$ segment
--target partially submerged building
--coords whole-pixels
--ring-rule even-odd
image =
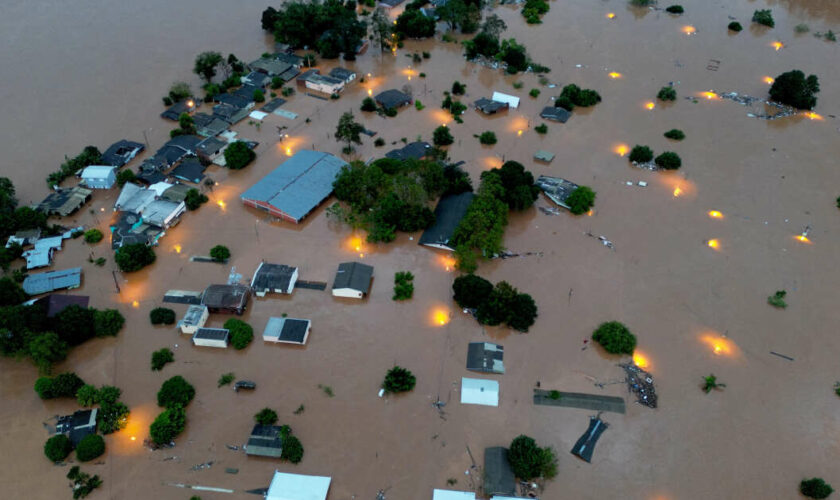
[[[510,105],[506,102],[495,101],[491,99],[484,98],[480,98],[474,102],[475,108],[485,114],[491,115],[508,109]]]
[[[476,500],[476,496],[474,492],[450,490],[434,489],[433,494],[432,500]]]
[[[425,158],[430,154],[432,147],[429,143],[422,141],[417,141],[408,144],[401,148],[392,150],[386,153],[385,156],[387,158],[399,160],[415,159],[418,160]]]
[[[82,269],[79,267],[64,270],[52,271],[29,275],[24,280],[22,284],[23,290],[29,295],[37,295],[50,292],[61,289],[69,289],[78,288],[81,284]]]
[[[498,407],[499,397],[499,383],[494,380],[467,378],[463,376],[461,387],[461,404],[471,404]]]
[[[28,302],[26,303],[38,305],[44,308],[46,315],[50,318],[55,316],[68,307],[75,305],[87,310],[89,303],[89,297],[80,295],[52,294]]]
[[[356,73],[348,69],[341,67],[336,67],[329,71],[329,76],[336,79],[341,80],[345,85],[356,79]]]
[[[174,168],[169,175],[173,178],[187,182],[198,184],[205,178],[204,171],[206,168],[202,163],[202,162],[195,158],[187,158]]]
[[[207,287],[202,296],[202,305],[206,306],[211,313],[225,313],[241,315],[245,311],[250,293],[249,287],[239,284],[215,284]]]
[[[186,99],[175,103],[165,110],[160,116],[163,118],[174,121],[179,121],[180,115],[183,113],[190,113],[195,110],[196,107],[194,99]]]
[[[508,104],[510,108],[514,109],[518,108],[520,102],[520,98],[512,95],[506,94],[499,92],[494,92],[492,95],[491,100],[494,101]]]
[[[504,348],[500,345],[487,342],[473,342],[468,344],[468,349],[466,366],[467,370],[489,373],[503,374],[505,372],[503,362]]]
[[[374,267],[356,262],[346,262],[339,265],[334,281],[332,289],[332,295],[339,297],[356,298],[360,299],[364,297],[369,293],[373,277],[373,273]]]
[[[333,192],[333,183],[340,171],[347,163],[331,154],[308,150],[301,150],[263,178],[242,194],[241,198],[244,204],[267,212],[272,216],[298,224]]]
[[[541,111],[540,116],[545,119],[562,123],[566,123],[571,116],[571,112],[561,107],[553,106],[549,106],[551,107],[546,107]]]
[[[58,189],[49,195],[35,208],[45,213],[49,216],[54,215],[67,216],[75,212],[90,200],[93,191],[77,186],[67,189]]]
[[[268,75],[269,77],[280,76],[282,75],[292,68],[292,65],[286,62],[278,60],[277,58],[268,57],[264,57],[251,62],[248,66],[253,70]]]
[[[566,201],[571,194],[580,186],[564,179],[557,177],[539,176],[535,184],[539,187],[548,198],[555,203],[569,210],[570,208]]]
[[[203,327],[196,330],[192,337],[192,343],[197,346],[201,346],[221,348],[227,348],[229,344],[230,333],[228,329],[222,328],[203,328]]]
[[[96,421],[98,409],[88,409],[84,410],[77,410],[71,415],[59,417],[56,427],[56,432],[67,435],[72,444],[73,448],[76,448],[83,438],[89,435],[96,433],[97,425]]]
[[[275,471],[264,500],[326,500],[329,490],[331,478],[327,477],[285,473]]]
[[[283,439],[281,426],[256,424],[253,428],[245,447],[246,454],[250,456],[258,456],[274,458],[281,458],[282,452],[282,445]]]
[[[197,113],[193,116],[197,135],[204,137],[213,137],[218,135],[227,130],[230,124],[221,119],[216,116],[203,113]]]
[[[246,85],[251,85],[258,88],[264,88],[268,86],[271,82],[271,78],[265,73],[257,71],[253,71],[248,74],[241,77],[241,82]]]
[[[92,165],[83,169],[80,174],[82,183],[89,188],[94,189],[110,189],[116,182],[116,166]]]
[[[484,491],[485,495],[510,495],[512,496],[516,494],[516,487],[515,476],[508,459],[508,449],[503,447],[487,447],[484,452]]]
[[[446,250],[450,251],[454,251],[454,245],[452,239],[455,231],[466,212],[475,195],[471,192],[465,192],[455,195],[444,195],[439,201],[434,211],[435,217],[435,221],[433,225],[424,231],[419,240],[418,244]]]
[[[390,89],[377,94],[374,98],[375,102],[386,109],[392,108],[395,109],[412,104],[414,99],[410,95],[395,89]]]
[[[276,264],[261,262],[254,274],[250,285],[253,292],[259,297],[263,297],[269,292],[284,294],[291,294],[298,279],[298,268],[280,264]]]
[[[164,234],[163,229],[144,222],[142,218],[139,214],[133,212],[121,211],[118,215],[114,223],[110,226],[111,236],[111,249],[116,250],[126,245],[140,243],[148,245],[156,245],[158,241]]]
[[[197,146],[197,157],[209,163],[216,159],[227,147],[229,143],[216,137],[209,137],[201,141]]]
[[[311,329],[311,320],[301,319],[277,317],[271,317],[269,320],[263,333],[263,340],[267,342],[284,343],[305,345]]]
[[[247,117],[250,112],[250,108],[242,108],[231,104],[221,103],[223,104],[218,104],[213,107],[213,115],[223,121],[231,125],[236,123]]]
[[[180,216],[187,210],[184,202],[178,203],[160,199],[151,202],[142,212],[142,219],[145,223],[165,229],[175,225],[178,221]]]
[[[590,417],[590,422],[587,430],[576,442],[571,451],[572,454],[590,463],[595,446],[602,433],[603,433],[609,425],[597,417]]]
[[[318,69],[313,68],[298,76],[297,81],[297,86],[301,88],[312,90],[326,94],[336,94],[340,92],[344,89],[345,82],[343,80],[326,75],[321,75]]]
[[[55,237],[41,238],[33,242],[34,248],[23,252],[21,256],[25,258],[27,265],[27,269],[33,269],[47,266],[51,264],[54,252],[62,248],[63,238],[60,236],[53,236]]]
[[[194,304],[189,306],[183,318],[178,322],[177,326],[181,331],[182,334],[195,334],[198,330],[204,326],[209,316],[209,311],[206,306],[198,304]]]
[[[120,140],[110,146],[101,156],[101,164],[114,166],[119,168],[127,164],[137,155],[145,149],[144,145],[140,143],[126,140]]]

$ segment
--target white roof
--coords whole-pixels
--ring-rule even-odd
[[[268,113],[260,111],[252,111],[249,115],[250,118],[261,121],[262,120],[266,117]]]
[[[473,404],[491,406],[498,406],[499,392],[499,385],[497,381],[484,379],[462,378],[461,393],[461,404]]]
[[[491,99],[493,101],[507,103],[509,107],[515,109],[519,107],[520,98],[515,96],[510,95],[498,92],[494,92]]]
[[[36,250],[61,249],[63,240],[62,236],[56,236],[52,237],[42,238],[34,242],[34,247]]]
[[[490,498],[493,500],[525,500],[525,498],[523,497],[519,497],[501,496],[495,495]]]
[[[450,490],[434,489],[433,492],[433,500],[475,500],[476,498],[475,493],[471,492]]]
[[[81,179],[99,179],[108,178],[112,171],[117,167],[111,166],[92,166],[94,165],[84,168],[81,174]]]
[[[283,473],[276,470],[265,498],[268,500],[326,500],[329,489],[331,478],[327,477],[295,474]]]
[[[166,182],[160,182],[150,185],[148,189],[155,192],[157,197],[162,196],[165,191],[170,188],[174,185]]]

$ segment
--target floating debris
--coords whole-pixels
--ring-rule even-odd
[[[211,467],[214,462],[213,461],[209,461],[207,462],[195,465],[190,468],[190,470],[195,471],[197,471],[203,469],[207,469]]]
[[[628,385],[628,390],[637,394],[638,398],[637,402],[648,407],[653,408],[657,408],[657,398],[652,375],[634,364],[628,363],[622,363],[618,365],[624,369],[627,376],[626,380]]]
[[[773,114],[768,114],[757,110],[747,114],[748,117],[769,120],[773,120],[795,115],[799,112],[796,108],[780,103],[761,98],[735,92],[720,93],[719,98],[731,100],[745,106],[754,106],[757,104],[763,104],[781,110],[777,113]]]

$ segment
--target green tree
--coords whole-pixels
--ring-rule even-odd
[[[78,404],[83,407],[90,407],[99,402],[99,392],[96,387],[90,384],[85,384],[77,390],[76,397]]]
[[[376,111],[377,107],[376,103],[372,97],[366,97],[362,102],[360,109],[365,112],[371,112]]]
[[[214,262],[224,262],[228,260],[231,255],[230,250],[226,246],[220,245],[216,245],[210,249],[210,256]]]
[[[523,210],[531,207],[538,197],[540,190],[535,184],[533,174],[525,169],[523,165],[515,161],[507,161],[500,168],[496,168],[483,172],[481,176],[482,178],[494,176],[498,176],[502,189],[500,197],[508,206],[511,210]]]
[[[174,82],[171,86],[168,95],[173,102],[182,101],[180,100],[186,99],[192,96],[192,91],[188,83],[180,81],[178,82]]]
[[[704,382],[702,388],[704,392],[708,394],[711,390],[715,389],[719,389],[724,387],[727,385],[717,381],[717,377],[713,374],[703,377]]]
[[[493,291],[493,286],[491,282],[479,276],[471,274],[456,277],[453,283],[454,301],[462,308],[466,308],[475,309],[488,300]]]
[[[664,9],[668,12],[674,14],[680,14],[684,13],[684,8],[680,5],[672,5]]]
[[[128,169],[122,169],[117,175],[116,180],[119,187],[121,188],[127,183],[132,182],[136,179],[136,175],[132,170]]]
[[[772,11],[769,9],[762,9],[760,10],[755,10],[752,18],[752,22],[772,28],[776,25],[772,16]]]
[[[165,381],[162,385],[160,390],[157,394],[157,401],[159,406],[167,408],[184,407],[188,405],[195,395],[195,388],[190,384],[179,374]]]
[[[676,129],[672,129],[667,131],[662,135],[667,138],[674,140],[680,141],[685,138],[685,134],[682,130]]]
[[[253,339],[253,328],[247,323],[241,320],[234,318],[230,318],[224,324],[224,328],[229,330],[231,343],[235,349],[239,350],[243,349],[249,345]]]
[[[671,86],[665,86],[660,89],[657,95],[657,99],[664,101],[675,101],[677,96],[676,90]]]
[[[409,370],[395,365],[386,374],[382,387],[387,393],[396,393],[410,391],[416,386],[416,378]]]
[[[653,159],[654,155],[652,150],[647,146],[635,145],[632,149],[628,157],[628,161],[636,163],[645,163],[649,162]]]
[[[537,306],[531,295],[522,293],[517,293],[510,302],[509,306],[509,314],[506,323],[512,328],[521,332],[527,332],[529,328],[533,325],[537,316]]]
[[[370,26],[373,39],[380,48],[380,53],[390,49],[391,44],[392,24],[382,8],[376,8],[370,18]],[[369,111],[363,107],[362,111]]]
[[[341,116],[338,122],[335,133],[335,137],[337,141],[346,143],[345,150],[347,152],[352,152],[353,148],[352,144],[362,144],[360,134],[365,130],[363,125],[355,121],[355,119],[352,112],[344,112]]]
[[[157,259],[153,249],[149,246],[143,243],[135,243],[122,246],[115,252],[115,261],[122,272],[135,272],[151,264]]]
[[[255,102],[260,103],[264,102],[265,101],[265,97],[263,91],[259,89],[255,89],[252,97]]]
[[[228,146],[224,151],[224,155],[227,167],[234,170],[242,169],[250,163],[256,158],[256,153],[248,147],[248,144],[242,141],[235,141]]]
[[[497,143],[497,138],[494,132],[490,131],[486,131],[479,135],[479,142],[484,145],[493,145]]]
[[[103,437],[97,434],[90,434],[82,438],[76,448],[76,455],[77,459],[83,462],[89,461],[99,457],[105,452],[105,443]]]
[[[216,69],[223,61],[223,56],[217,52],[207,51],[209,52],[202,52],[196,57],[193,72],[203,78],[209,84],[216,73]]]
[[[184,112],[179,115],[179,128],[185,133],[182,135],[192,135],[196,133],[196,129],[194,120],[192,116],[188,113]]]
[[[84,237],[86,243],[93,244],[97,243],[103,239],[103,233],[98,229],[94,228],[86,231],[85,230]]]
[[[277,413],[272,409],[268,408],[264,408],[254,415],[254,418],[257,423],[263,425],[274,425],[278,421],[278,417]]]
[[[406,271],[402,272],[396,272],[394,280],[394,293],[392,299],[397,301],[410,299],[413,295],[414,288],[413,281],[414,277],[411,272]]]
[[[518,290],[505,281],[501,281],[495,285],[493,290],[487,300],[480,304],[476,312],[476,318],[480,323],[494,326],[508,321],[511,315],[511,306],[513,301],[518,294]]]
[[[162,370],[165,365],[171,362],[174,362],[174,353],[170,349],[166,348],[161,349],[153,352],[151,359],[151,367],[152,371],[158,371]]]
[[[616,321],[604,322],[594,331],[592,336],[593,340],[601,344],[604,349],[609,353],[614,354],[632,354],[636,345],[636,338],[625,325]]]
[[[44,332],[33,336],[29,341],[27,347],[28,354],[41,373],[47,374],[51,372],[52,364],[65,360],[69,350],[68,343],[60,339],[58,335],[52,332]]]
[[[536,478],[542,477],[549,478],[556,474],[556,458],[553,451],[549,448],[540,448],[534,439],[525,435],[519,435],[510,443],[508,454],[508,459],[515,476],[526,481]]]
[[[454,139],[448,127],[441,125],[434,130],[433,135],[433,142],[435,146],[445,146],[453,144]]]
[[[530,60],[528,56],[524,45],[519,44],[515,39],[511,38],[501,42],[499,50],[495,57],[507,65],[506,71],[511,74],[521,71],[527,70]]]
[[[167,409],[158,415],[150,427],[150,437],[155,444],[162,445],[168,444],[174,440],[174,438],[184,430],[186,422],[186,414],[184,408],[177,405]]]
[[[680,168],[681,164],[681,158],[677,154],[673,152],[667,151],[657,156],[654,161],[657,166],[663,169],[670,170],[674,170]]]
[[[812,74],[806,78],[803,72],[799,70],[793,70],[777,76],[772,85],[769,92],[771,99],[778,102],[800,109],[805,109],[809,110],[816,106],[817,99],[814,95],[820,91],[820,89],[817,76]]]
[[[19,284],[10,278],[5,277],[0,280],[0,306],[12,306],[20,304],[28,297]]]
[[[734,21],[728,24],[728,30],[732,31],[736,33],[737,33],[743,30],[743,29],[742,25],[738,22]]]
[[[100,407],[97,416],[97,421],[99,429],[103,434],[109,434],[120,430],[126,427],[127,423],[127,418],[130,413],[129,408],[123,403],[114,399],[109,399],[107,393],[108,385],[100,389]],[[112,387],[109,389],[117,389]],[[106,396],[102,395],[106,392]]]
[[[208,197],[200,192],[195,188],[191,188],[186,193],[184,201],[187,209],[192,211],[197,209],[204,203],[208,202]]]
[[[164,324],[170,325],[175,323],[176,317],[176,313],[171,309],[162,307],[158,307],[150,310],[150,320],[151,324],[155,325]]]
[[[596,194],[592,189],[587,186],[579,186],[570,194],[566,200],[566,204],[570,207],[569,209],[573,214],[578,215],[588,212],[594,204]]]
[[[815,478],[817,477],[809,479],[803,479],[800,483],[799,489],[801,494],[810,498],[818,499],[822,499],[826,498],[834,491],[832,487],[821,478]]]
[[[59,338],[65,341],[71,346],[78,345],[94,337],[95,333],[94,326],[95,309],[82,307],[77,305],[71,305],[58,313],[52,320],[52,326],[55,331],[59,332]]]
[[[418,10],[406,10],[397,17],[394,30],[400,38],[426,38],[434,36],[436,23],[434,19],[427,16]]]
[[[281,458],[287,460],[292,463],[295,464],[299,463],[302,459],[304,454],[304,449],[298,438],[292,435],[288,435],[283,439],[281,455]]]
[[[49,460],[53,462],[58,462],[63,460],[72,452],[72,444],[67,436],[63,434],[56,434],[47,440],[44,446],[44,453]]]
[[[95,311],[93,324],[96,337],[115,336],[121,330],[125,323],[125,319],[119,311],[115,309],[108,309],[100,311]]]

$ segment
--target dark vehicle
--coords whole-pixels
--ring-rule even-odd
[[[234,391],[237,392],[241,389],[245,389],[252,390],[256,388],[256,383],[252,381],[241,380],[234,383]]]

